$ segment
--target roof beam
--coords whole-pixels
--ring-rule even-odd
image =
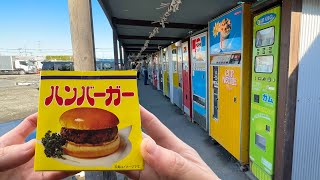
[[[136,50],[140,51],[142,49],[140,48],[125,48],[125,50]],[[157,51],[160,49],[156,48],[148,48],[145,50],[153,50]]]
[[[170,37],[153,37],[150,39],[149,36],[138,36],[122,35],[118,35],[118,38],[121,39],[136,39],[140,40],[138,39],[142,40],[158,40],[173,41],[177,41],[181,39],[182,38]]]
[[[131,49],[133,50],[129,49],[126,49],[126,51],[131,52],[140,52],[141,49]],[[160,50],[157,49],[148,49],[144,50],[144,52],[155,52]]]
[[[108,0],[98,0],[99,4],[107,18],[111,27],[113,30],[114,32],[115,30],[116,34],[118,34],[117,29],[112,22],[112,13],[110,5],[108,2]]]
[[[128,47],[132,46],[130,47],[135,46],[139,46],[140,47],[145,45],[143,44],[125,44],[124,42],[123,46]],[[148,47],[155,47],[162,46],[166,46],[169,44],[148,44]]]
[[[113,24],[122,25],[138,26],[155,27],[162,27],[159,22],[155,23],[154,21],[140,20],[126,19],[122,19],[114,17],[112,17],[112,20]],[[206,27],[208,25],[196,24],[180,23],[176,23],[171,22],[167,23],[165,25],[166,28],[173,28],[190,29],[202,29]]]
[[[130,50],[126,52],[130,53],[138,53],[141,51],[132,50]],[[153,51],[147,50],[143,51],[145,53],[154,53],[158,51],[151,50]]]

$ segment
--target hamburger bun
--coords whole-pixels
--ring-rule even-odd
[[[64,153],[74,157],[83,158],[94,158],[106,156],[113,153],[118,150],[118,149],[120,145],[120,137],[117,135],[115,139],[113,141],[104,143],[102,144],[95,145],[91,144],[79,144],[72,142],[68,141],[66,145],[64,147]]]
[[[116,115],[108,111],[103,109],[93,108],[76,108],[67,111],[62,114],[60,118],[60,122],[63,128],[64,127],[69,129],[86,130],[96,130],[110,128],[117,126],[119,124],[119,120]]]

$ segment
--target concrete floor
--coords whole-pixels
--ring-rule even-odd
[[[214,143],[208,134],[197,125],[189,121],[187,117],[181,113],[181,111],[178,107],[171,104],[168,98],[164,97],[161,91],[158,91],[153,88],[152,85],[144,86],[141,79],[138,83],[139,90],[140,104],[154,114],[172,131],[181,139],[195,149],[209,166],[221,179],[228,180],[236,180],[249,179],[245,173],[241,172],[236,160],[225,150],[219,145],[214,145]]]

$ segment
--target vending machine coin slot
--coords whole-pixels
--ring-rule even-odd
[[[266,131],[270,132],[270,126],[266,125]]]
[[[259,95],[254,94],[254,102],[259,103]]]

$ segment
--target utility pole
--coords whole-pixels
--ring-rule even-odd
[[[94,41],[93,28],[92,19],[91,4],[91,0],[68,0],[68,4],[70,20],[70,23],[72,42],[74,65],[75,70],[80,71],[95,71],[95,52]]]
[[[71,33],[73,53],[74,67],[76,71],[93,71],[96,69],[95,60],[95,52],[92,19],[91,4],[91,0],[68,0],[68,6],[69,10],[70,22]],[[86,179],[106,179],[115,180],[117,179],[115,171],[86,171],[85,173]]]

